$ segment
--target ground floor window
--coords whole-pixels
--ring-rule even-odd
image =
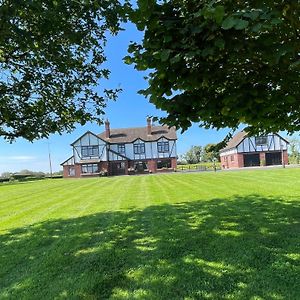
[[[82,173],[98,173],[99,171],[99,169],[98,164],[83,164],[82,167]]]
[[[75,167],[69,167],[68,172],[68,176],[75,176]]]
[[[161,160],[157,161],[157,169],[167,168],[171,168],[171,160],[169,159],[167,160]]]
[[[148,167],[146,163],[147,162],[141,161],[136,161],[138,162],[134,162],[134,170],[138,172],[141,172],[147,169],[148,169]]]

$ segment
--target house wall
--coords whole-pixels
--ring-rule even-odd
[[[177,157],[176,140],[168,140],[167,138],[163,137],[156,141],[148,142],[138,139],[132,143],[125,143],[125,153],[118,154],[118,144],[114,144],[108,143],[97,136],[90,132],[87,132],[72,144],[73,148],[73,157],[71,158],[63,164],[63,171],[64,177],[75,177],[97,176],[100,174],[81,174],[81,165],[85,163],[90,164],[98,163],[99,167],[99,171],[110,171],[110,163],[122,161],[126,163],[125,174],[128,174],[128,167],[132,166],[134,165],[134,161],[144,161],[148,164],[148,169],[153,173],[157,172],[157,160],[170,159],[171,161],[171,168],[174,169],[177,167]],[[98,146],[98,155],[85,157],[82,156],[82,146]],[[169,152],[158,152],[158,142],[169,142]],[[145,146],[145,153],[137,154],[134,153],[134,145],[142,142]],[[75,176],[70,176],[69,170],[69,166],[75,169]],[[129,166],[128,159],[130,162],[130,166]]]
[[[232,153],[232,154],[219,157],[221,158],[221,165],[223,169],[234,168],[239,168],[244,166],[244,161],[243,154],[236,153]]]
[[[288,156],[288,152],[287,151],[283,151],[283,160],[285,165],[287,165],[289,162]]]
[[[98,159],[102,161],[107,161],[107,159],[106,142],[89,132],[85,134],[76,141],[73,144],[73,154],[75,162],[76,163],[81,162],[79,161],[85,160]],[[97,146],[98,148],[99,155],[97,156],[93,156],[83,157],[81,151],[81,147],[84,146]]]
[[[244,153],[237,153],[229,155],[221,156],[221,166],[223,169],[236,168],[240,168],[244,167]],[[260,159],[261,164],[265,165],[266,159],[266,154],[267,152],[258,152]],[[283,160],[285,165],[289,164],[288,163],[288,154],[287,150],[284,150],[283,153]],[[273,151],[268,151],[268,152],[272,152]],[[233,156],[233,160],[231,159]]]
[[[255,137],[246,137],[237,147],[237,151],[238,153],[251,152],[259,152],[276,151],[287,150],[287,142],[282,139],[281,137],[276,134],[272,134],[267,136],[267,144],[265,145],[256,145],[255,142]]]
[[[125,146],[125,153],[121,154],[132,160],[142,160],[149,159],[162,158],[177,157],[176,148],[176,141],[172,140],[169,140],[165,138],[162,138],[154,142],[146,142],[142,141],[144,140],[138,139],[132,143],[128,143],[124,144]],[[157,143],[159,142],[169,142],[169,152],[159,153],[158,150]],[[145,153],[141,154],[134,154],[134,145],[137,144],[141,144],[139,143],[144,143],[145,145]],[[118,144],[112,144],[108,146],[111,147],[109,148],[115,152],[118,152]],[[112,153],[109,157],[109,160],[120,160],[120,159],[117,155]]]
[[[220,153],[220,157],[231,155],[237,153],[237,149],[235,148],[231,149],[230,149],[226,151],[224,151]]]

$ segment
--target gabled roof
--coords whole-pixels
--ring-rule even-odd
[[[148,135],[147,127],[126,128],[114,129],[110,129],[110,137],[108,138],[105,137],[105,131],[97,136],[110,143],[129,143],[133,142],[138,139],[140,139],[146,142],[155,141],[163,137],[170,140],[177,140],[176,129],[173,127],[169,128],[168,126],[152,126],[151,135]]]
[[[72,146],[79,140],[84,136],[87,134],[90,134],[94,136],[99,139],[101,139],[99,136],[90,131],[88,131],[84,133],[78,138],[73,142],[71,143],[71,147]],[[103,139],[102,140],[105,142]]]
[[[74,158],[73,154],[72,156],[67,159],[60,164],[61,165],[65,164],[65,163]]]
[[[248,133],[243,130],[244,131],[239,132],[232,137],[228,142],[226,146],[222,149],[219,151],[222,152],[236,147],[247,137]]]
[[[248,133],[244,130],[237,133],[229,140],[227,144],[224,148],[220,150],[220,152],[224,152],[224,151],[232,149],[238,147],[239,144],[247,137],[248,137]],[[285,142],[289,144],[289,142],[278,134],[277,133],[273,133],[276,135],[281,139],[285,141]]]

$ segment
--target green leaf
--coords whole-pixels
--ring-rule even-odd
[[[130,56],[125,56],[123,59],[123,60],[125,63],[126,64],[132,64],[133,60]]]
[[[262,24],[260,23],[257,24],[252,27],[252,32],[256,32],[255,33],[260,31],[262,27]]]
[[[163,50],[162,50],[160,55],[161,59],[163,62],[167,61],[171,52],[171,50],[165,49]]]
[[[170,59],[171,64],[174,64],[180,61],[181,58],[179,54],[177,54],[177,55]]]
[[[226,30],[230,29],[234,27],[236,23],[236,19],[232,17],[227,17],[222,23],[222,27],[225,31]]]
[[[234,27],[236,30],[242,30],[246,28],[249,24],[249,22],[245,20],[239,19],[238,19]]]
[[[172,36],[170,35],[165,35],[164,38],[164,42],[167,43],[171,41],[172,41]]]
[[[225,11],[224,6],[219,5],[217,6],[216,7],[214,12],[214,16],[217,23],[220,24],[222,23],[225,13]]]
[[[219,38],[214,42],[214,44],[215,46],[221,49],[224,49],[225,45],[225,41],[223,39]]]

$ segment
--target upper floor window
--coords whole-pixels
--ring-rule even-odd
[[[169,143],[168,141],[166,142],[157,142],[157,144],[158,152],[162,153],[167,152],[169,152]]]
[[[125,144],[118,144],[118,153],[125,153]]]
[[[141,144],[134,144],[134,154],[144,154],[145,152],[145,144],[143,143],[139,143]]]
[[[82,157],[97,156],[99,156],[99,147],[95,145],[96,146],[83,146],[81,147],[81,151]]]
[[[258,137],[255,137],[255,142],[256,146],[262,145],[266,145],[267,143],[267,136],[262,136]]]
[[[99,171],[98,164],[83,164],[82,167],[82,173],[98,173]]]

